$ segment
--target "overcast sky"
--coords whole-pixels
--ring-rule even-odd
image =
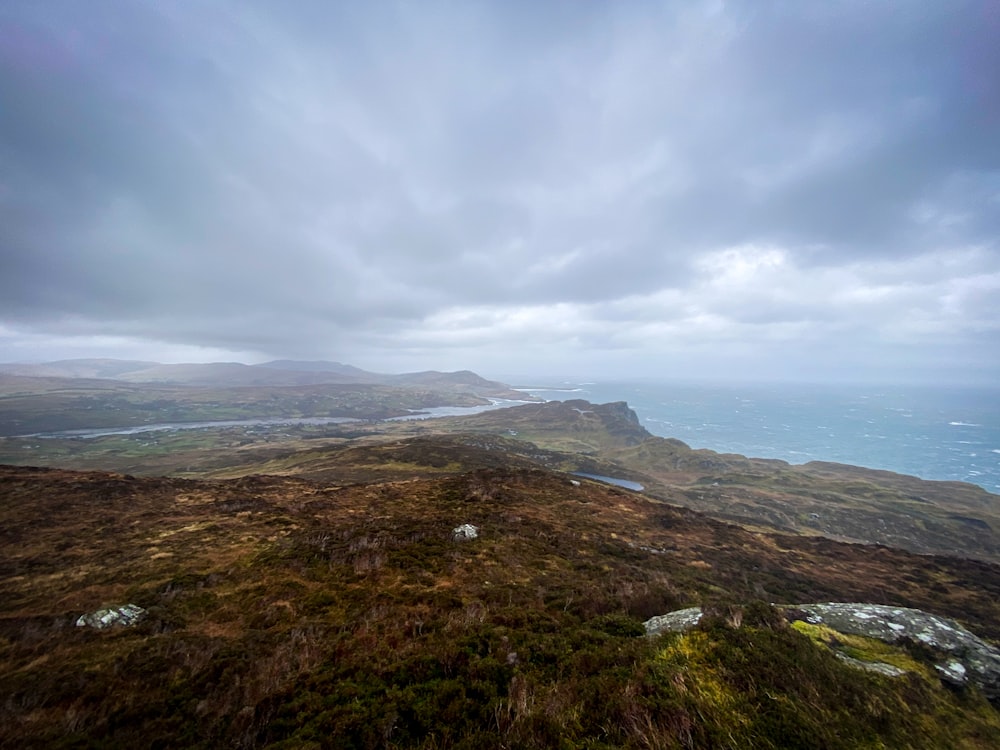
[[[381,371],[470,368],[495,378],[509,374],[1000,382],[1000,3],[983,1],[707,2],[250,2],[246,0],[5,0],[0,6],[0,362],[103,356],[177,361],[333,359]]]

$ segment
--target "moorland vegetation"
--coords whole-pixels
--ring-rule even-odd
[[[918,608],[954,619],[992,644],[1000,641],[1000,568],[995,537],[997,498],[977,488],[828,465],[801,466],[711,453],[646,434],[625,404],[536,404],[434,422],[373,422],[260,430],[228,428],[179,434],[0,441],[2,461],[29,465],[0,467],[0,747],[290,747],[990,748],[1000,745],[1000,714],[975,686],[948,687],[932,667],[941,655],[922,643],[884,644],[790,621],[774,604],[850,601]],[[646,636],[644,620],[691,605],[707,613],[692,631]],[[135,626],[97,629],[76,624],[82,614],[128,603],[145,611]],[[838,650],[899,666],[898,677],[871,672],[838,657]],[[578,476],[573,471],[633,479],[646,487],[639,493]],[[478,527],[478,538],[461,540],[452,531],[464,523]]]

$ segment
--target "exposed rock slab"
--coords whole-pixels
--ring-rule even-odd
[[[452,539],[455,541],[469,541],[478,538],[479,534],[479,528],[473,525],[466,523],[454,528],[452,532]]]
[[[702,615],[702,610],[698,607],[679,610],[651,618],[644,623],[647,634],[652,635],[664,632],[680,632],[690,629],[700,622]]]
[[[970,683],[976,685],[988,699],[994,702],[1000,700],[1000,650],[977,637],[953,620],[915,609],[860,603],[834,603],[830,602],[782,607],[789,619],[800,619],[815,624],[822,624],[838,632],[872,638],[893,644],[909,640],[922,643],[949,656],[934,666],[941,680],[950,685],[961,687]],[[650,618],[644,624],[648,635],[666,632],[678,632],[690,629],[700,622],[702,614],[701,608],[689,608]],[[862,668],[897,677],[902,671],[891,665],[874,662],[862,662],[837,654],[844,660]]]
[[[952,620],[915,609],[858,603],[824,603],[797,606],[789,610],[804,613],[804,619],[810,622],[823,624],[839,632],[875,638],[890,643],[897,643],[905,639],[921,642],[954,657],[936,665],[939,676],[947,683],[962,686],[970,682],[976,684],[991,701],[1000,700],[1000,650],[988,644]]]
[[[90,627],[98,629],[104,629],[116,626],[131,626],[140,621],[146,615],[146,610],[134,604],[127,604],[120,607],[101,609],[94,612],[81,615],[76,622],[76,627]]]

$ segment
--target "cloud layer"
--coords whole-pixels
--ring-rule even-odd
[[[255,3],[13,2],[0,10],[0,356],[12,360],[90,352],[197,357],[328,357],[380,369],[468,367],[505,372],[778,376],[812,378],[989,379],[1000,374],[1000,12],[990,3],[580,3]]]

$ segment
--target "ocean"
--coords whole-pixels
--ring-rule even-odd
[[[1000,493],[1000,388],[852,386],[756,385],[699,385],[646,382],[564,382],[527,385],[521,389],[548,400],[584,399],[596,403],[624,400],[636,411],[643,426],[657,436],[678,438],[693,447],[800,463],[816,460],[839,462],[918,476],[925,479],[963,481],[977,484],[991,492]]]

